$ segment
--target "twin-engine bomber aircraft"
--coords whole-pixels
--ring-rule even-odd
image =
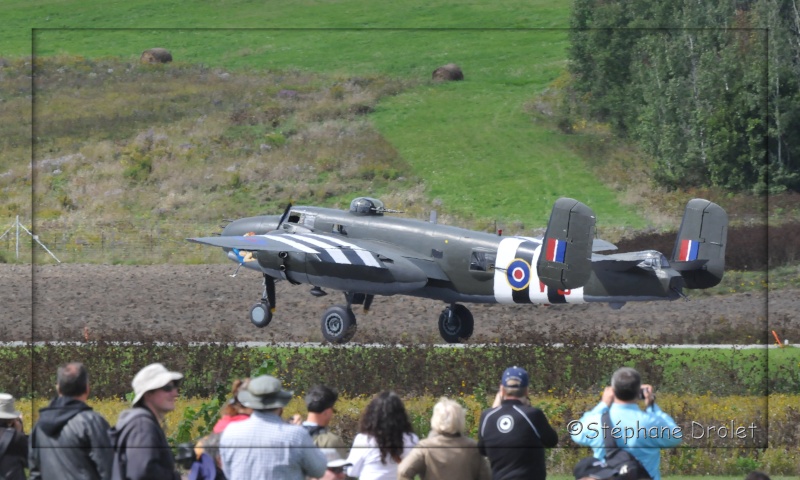
[[[686,208],[671,259],[654,250],[603,255],[594,252],[616,250],[614,245],[595,238],[595,215],[589,207],[573,199],[561,198],[554,205],[544,238],[501,236],[423,221],[389,216],[381,200],[361,196],[352,201],[349,211],[290,205],[282,215],[243,218],[229,223],[220,236],[188,239],[193,242],[222,247],[233,262],[263,273],[263,298],[250,309],[250,320],[258,327],[269,325],[276,305],[275,280],[283,279],[293,284],[310,284],[312,296],[324,296],[323,287],[344,292],[346,304],[333,306],[321,316],[322,336],[331,343],[346,343],[356,333],[356,319],[351,305],[362,305],[366,313],[376,295],[409,295],[440,300],[449,304],[438,317],[440,335],[449,343],[463,342],[473,334],[473,314],[459,302],[559,304],[564,303],[606,302],[616,310],[631,301],[673,300],[684,296],[683,290],[715,287],[723,277],[728,220],[726,212],[714,203],[701,199],[691,199]]]

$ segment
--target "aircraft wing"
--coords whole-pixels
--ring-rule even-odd
[[[405,249],[396,245],[372,240],[348,240],[348,242],[352,242],[375,254],[377,258],[384,262],[398,263],[407,261],[423,272],[428,279],[445,281],[449,281],[450,279],[436,262],[417,253]],[[327,239],[333,238],[326,235]]]
[[[252,236],[220,236],[208,237],[190,238],[186,239],[191,242],[225,248],[249,251],[274,251],[301,252],[310,253],[307,248],[293,246],[283,242],[278,242],[272,239],[267,235],[254,235]]]
[[[276,233],[259,235],[245,236],[223,236],[192,238],[186,239],[192,242],[225,248],[248,251],[291,252],[314,254],[321,262],[345,265],[356,265],[383,269],[387,268],[386,264],[405,264],[411,262],[406,268],[414,270],[421,269],[430,277],[439,278],[447,278],[436,264],[416,265],[415,253],[385,243],[358,239],[344,239],[339,236],[314,233]]]

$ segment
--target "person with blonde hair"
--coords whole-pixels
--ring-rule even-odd
[[[419,442],[398,466],[398,479],[403,480],[412,480],[417,475],[424,480],[449,479],[454,478],[470,480],[491,480],[491,473],[488,463],[478,450],[476,441],[466,436],[466,417],[464,408],[454,400],[443,397],[434,405],[431,421],[431,429],[429,437]]]

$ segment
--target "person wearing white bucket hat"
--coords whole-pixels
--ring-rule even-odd
[[[21,412],[16,410],[13,396],[7,393],[0,393],[0,478],[11,480],[25,480],[24,470],[27,464],[28,448],[28,438],[23,429]]]
[[[229,424],[223,432],[220,441],[220,454],[226,476],[231,479],[272,478],[287,480],[303,480],[307,477],[322,477],[326,470],[327,461],[325,455],[314,444],[307,430],[301,426],[288,424],[281,417],[284,408],[292,398],[293,392],[284,390],[279,379],[268,375],[252,378],[246,388],[239,391],[237,398],[246,407],[254,409],[249,419]]]
[[[178,396],[179,381],[184,378],[181,373],[170,371],[161,363],[154,363],[145,367],[137,373],[132,382],[134,391],[133,408],[124,411],[120,414],[117,424],[110,432],[111,439],[114,446],[114,463],[112,469],[112,480],[180,479],[180,474],[176,471],[174,458],[165,434],[161,426],[167,413],[175,409],[175,402]]]

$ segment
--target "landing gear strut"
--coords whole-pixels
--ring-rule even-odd
[[[460,304],[452,304],[443,310],[439,317],[439,328],[440,334],[445,341],[449,343],[460,343],[472,336],[474,328],[474,320],[470,311],[464,306]]]
[[[274,279],[268,275],[264,274],[263,284],[264,288],[262,295],[261,301],[253,305],[250,310],[250,320],[256,327],[261,328],[265,327],[271,322],[275,304],[275,286]]]

